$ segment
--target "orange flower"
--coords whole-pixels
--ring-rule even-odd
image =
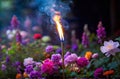
[[[24,78],[28,78],[28,74],[25,72],[24,71],[23,76]]]
[[[87,53],[86,51],[85,58],[89,60],[90,60],[92,56],[92,52],[88,51]]]
[[[107,71],[106,71],[102,74],[105,76],[111,75],[114,74],[114,70],[109,70]]]
[[[16,73],[16,79],[18,79],[22,78],[22,74],[18,73],[17,75]]]

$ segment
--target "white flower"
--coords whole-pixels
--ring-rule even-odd
[[[102,52],[108,57],[111,55],[115,55],[115,53],[120,51],[119,47],[118,49],[119,45],[119,42],[114,42],[111,40],[107,41],[104,41],[104,46],[101,46],[100,48],[101,52]]]
[[[13,39],[13,38],[15,35],[17,31],[18,30],[8,30],[7,29],[6,34],[9,40]]]
[[[24,66],[31,65],[34,63],[33,58],[29,57],[24,59],[24,64],[23,62]]]

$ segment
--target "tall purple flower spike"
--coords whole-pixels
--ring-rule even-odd
[[[22,42],[22,37],[20,33],[18,31],[16,34],[16,41],[20,43]]]
[[[82,44],[84,47],[88,47],[89,43],[89,39],[86,33],[84,32],[82,36]]]
[[[103,27],[102,22],[103,21],[99,21],[98,25],[98,29],[95,31],[97,31],[98,43],[102,43],[102,41],[106,36],[105,28]]]
[[[19,21],[15,15],[14,15],[11,20],[11,24],[12,28],[17,28],[19,25]]]

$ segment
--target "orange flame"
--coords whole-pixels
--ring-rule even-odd
[[[64,36],[62,26],[60,22],[61,17],[59,12],[57,12],[56,15],[53,16],[53,20],[55,21],[58,32],[60,39],[61,40],[63,41],[64,40]]]

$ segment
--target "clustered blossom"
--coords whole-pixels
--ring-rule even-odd
[[[89,43],[89,40],[87,34],[84,32],[82,36],[82,44],[84,47],[88,47]]]
[[[75,54],[68,55],[65,59],[65,64],[68,64],[73,63],[77,61],[78,56],[74,53]]]
[[[94,72],[94,77],[98,78],[102,78],[103,74],[103,68],[97,68]]]
[[[69,52],[66,52],[65,56],[64,54],[64,58],[65,58],[70,55],[71,55],[71,52],[67,51]]]
[[[45,51],[48,53],[54,52],[53,51],[54,49],[52,45],[50,45],[46,47]]]
[[[28,75],[32,70],[33,72],[33,65],[28,65],[27,67],[26,65],[25,71]]]
[[[30,72],[30,79],[40,79],[41,75],[40,72],[34,70]]]
[[[35,63],[33,59],[34,58],[29,57],[24,59],[24,64],[23,62],[24,66],[31,65]]]
[[[52,54],[51,60],[55,63],[59,63],[60,59],[61,59],[61,55],[59,54]]]
[[[77,65],[80,67],[84,67],[88,65],[89,63],[89,62],[85,57],[81,57],[77,59]]]
[[[54,65],[53,61],[49,60],[51,59],[48,59],[44,60],[42,65],[41,66],[41,72],[43,73],[52,74],[54,70]]]
[[[105,28],[102,26],[102,22],[100,21],[98,25],[97,34],[98,39],[98,43],[102,43],[102,41],[106,36]]]
[[[101,52],[103,52],[108,58],[110,55],[114,55],[118,52],[120,52],[120,49],[118,48],[119,46],[119,42],[114,42],[111,40],[107,41],[104,41],[104,46],[101,46],[100,48]]]

